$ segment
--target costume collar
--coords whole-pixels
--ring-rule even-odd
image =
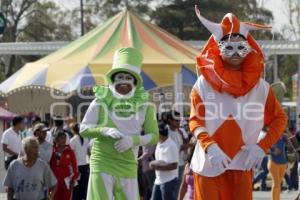
[[[241,70],[233,70],[224,67],[223,61],[220,55],[220,51],[216,42],[214,38],[211,37],[201,52],[197,57],[198,70],[211,85],[214,89],[220,92],[226,92],[236,97],[243,96],[247,93],[256,85],[260,78],[263,70],[264,64],[264,58],[262,52],[260,48],[251,35],[248,35],[247,40],[253,49],[253,51],[247,55],[242,65]]]
[[[149,98],[149,93],[142,87],[137,87],[133,97],[126,99],[120,99],[115,97],[109,87],[99,86],[94,86],[93,90],[97,99],[98,99],[106,105],[108,110],[112,111],[121,116],[127,117],[138,112],[148,100]]]

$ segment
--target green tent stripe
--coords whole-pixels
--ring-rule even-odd
[[[81,43],[80,47],[75,49],[73,50],[75,51],[70,52],[68,56],[67,54],[64,58],[66,58],[70,56],[73,56],[74,54],[78,54],[83,51],[89,48],[91,48],[91,46],[95,45],[100,38],[105,34],[105,32],[109,31],[109,28],[108,30],[105,26],[105,28],[101,29],[97,34],[92,37],[91,37],[83,43]],[[119,21],[118,23],[119,19],[115,19],[115,21],[109,26],[116,26],[114,25],[115,23],[118,28],[120,22]]]
[[[133,46],[136,48],[141,50],[143,45],[143,42],[140,37],[139,34],[135,28],[132,18],[131,14],[128,13],[128,25],[132,38]]]
[[[104,31],[106,31],[108,27],[109,27],[115,22],[117,18],[122,16],[121,13],[120,13],[103,24],[92,30],[80,38],[61,48],[57,51],[49,55],[38,61],[38,62],[42,62],[45,60],[52,59],[50,58],[55,57],[61,55],[61,57],[60,59],[56,59],[56,61],[66,58],[74,53],[78,53],[77,52],[82,50],[82,46],[86,45],[85,43],[91,40],[96,40],[102,35]]]
[[[112,33],[109,40],[108,40],[106,44],[105,43],[100,51],[99,49],[99,51],[93,59],[98,59],[102,57],[104,55],[111,51],[120,41],[120,33],[122,29],[122,25],[124,25],[125,21],[125,20],[123,17],[122,20],[120,20],[114,31]]]
[[[180,39],[173,35],[169,33],[163,29],[159,27],[154,26],[149,22],[145,21],[145,23],[156,35],[166,41],[164,42],[176,49],[182,53],[187,54],[188,57],[194,58],[197,53],[197,50],[190,46],[183,43]]]
[[[133,15],[136,20],[136,22],[138,22],[143,29],[146,35],[148,35],[145,37],[151,38],[152,41],[155,42],[155,46],[159,47],[164,54],[171,59],[176,60],[176,56],[172,55],[170,49],[171,48],[166,48],[166,44],[163,40],[153,33],[151,29],[149,29],[149,28],[143,21],[139,20],[139,18],[137,16]],[[152,44],[147,44],[152,47],[154,45]]]

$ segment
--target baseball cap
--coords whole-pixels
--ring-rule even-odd
[[[42,123],[40,123],[36,124],[33,128],[33,133],[37,131],[38,130],[43,131],[47,131],[50,129],[48,128]]]

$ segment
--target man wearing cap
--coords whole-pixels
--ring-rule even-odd
[[[237,17],[230,13],[226,14],[220,24],[211,22],[203,17],[195,5],[196,13],[200,21],[212,34],[207,43],[197,58],[198,69],[201,74],[194,86],[191,93],[191,110],[189,126],[197,141],[191,164],[195,179],[194,194],[195,200],[248,200],[252,199],[252,169],[259,166],[265,154],[278,139],[284,131],[287,121],[287,117],[272,91],[268,83],[261,78],[264,65],[263,51],[249,33],[250,29],[267,29],[271,27],[245,22],[240,22]],[[265,137],[258,142],[259,133],[264,126],[268,126],[268,131]]]
[[[139,146],[150,145],[157,143],[158,139],[158,127],[154,107],[147,103],[149,94],[144,90],[141,74],[142,54],[136,48],[121,48],[115,52],[114,56],[112,69],[106,74],[106,78],[109,85],[108,87],[98,86],[94,87],[95,99],[90,105],[81,124],[80,133],[83,137],[95,138],[91,153],[91,158],[90,165],[91,171],[88,189],[88,200],[109,200],[113,199],[120,200],[132,200],[139,199],[138,185],[137,180],[137,155]],[[141,133],[143,130],[145,134],[142,137]]]
[[[53,149],[51,144],[47,141],[45,139],[47,135],[47,131],[49,131],[49,127],[48,129],[43,123],[37,123],[33,128],[33,132],[34,136],[38,139],[39,145],[39,158],[43,160],[47,163],[49,163],[52,155],[52,151]]]

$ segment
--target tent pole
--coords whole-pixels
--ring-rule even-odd
[[[84,34],[84,17],[83,4],[83,0],[80,0],[80,13],[81,27],[81,36],[85,35]]]
[[[182,78],[182,74],[183,73],[179,72],[175,74],[175,78],[174,79],[175,83],[174,84],[174,91],[175,99],[174,97],[175,103],[175,108],[179,113],[180,111],[181,118],[183,115],[183,89]]]
[[[278,78],[278,56],[276,55],[274,55],[274,59],[273,70],[273,83],[274,83],[278,81],[279,81]]]
[[[298,58],[298,68],[297,83],[297,105],[296,120],[296,130],[299,131],[300,131],[300,118],[298,117],[300,114],[300,55]]]

